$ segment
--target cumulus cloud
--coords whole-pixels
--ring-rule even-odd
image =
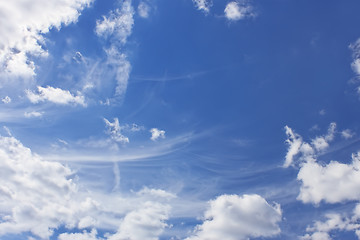
[[[210,0],[193,0],[193,2],[197,9],[206,12],[204,13],[208,13],[209,12],[211,7],[212,7],[212,1]]]
[[[149,201],[144,203],[140,208],[129,213],[125,216],[117,232],[113,235],[108,238],[108,240],[128,239],[137,240],[157,240],[166,227],[168,226],[165,222],[168,218],[171,206],[167,205]]]
[[[249,239],[251,237],[267,237],[274,236],[280,233],[280,229],[278,224],[281,220],[282,216],[280,205],[276,204],[270,205],[265,199],[258,195],[245,195],[241,196],[235,195],[222,195],[214,200],[210,201],[210,205],[204,216],[205,220],[202,224],[197,226],[193,235],[186,240],[216,240],[220,239],[235,240]]]
[[[337,203],[352,200],[360,200],[360,191],[357,190],[360,183],[360,157],[359,153],[352,155],[352,163],[348,164],[335,161],[325,164],[318,163],[317,159],[318,155],[325,149],[329,147],[329,142],[333,141],[336,133],[336,124],[331,122],[327,134],[323,136],[319,136],[314,139],[312,139],[310,144],[303,141],[301,137],[288,127],[286,127],[286,132],[288,136],[287,142],[289,146],[288,152],[286,156],[284,166],[288,166],[292,164],[295,156],[298,157],[300,168],[297,178],[301,183],[300,191],[298,199],[305,203],[319,204],[322,200],[329,203]]]
[[[62,224],[69,226],[75,226],[81,218],[86,216],[86,212],[91,210],[91,204],[85,207],[84,202],[92,203],[92,199],[82,200],[76,197],[77,187],[74,181],[71,169],[56,162],[50,162],[42,160],[38,155],[32,153],[30,149],[23,146],[19,141],[12,137],[4,137],[0,136],[0,169],[1,174],[0,183],[0,212],[2,216],[2,220],[0,224],[0,235],[11,233],[17,234],[18,233],[29,231],[43,239],[46,239],[53,234],[53,229]]]
[[[118,40],[124,44],[131,33],[134,22],[133,18],[134,12],[133,8],[131,5],[131,1],[127,0],[122,3],[122,8],[110,12],[107,16],[103,16],[103,19],[97,21],[95,31],[97,35],[106,38],[112,37],[114,40]]]
[[[165,138],[165,132],[164,130],[160,130],[156,128],[152,128],[151,130],[150,128],[150,131],[152,135],[150,139],[153,141],[155,141],[160,138]]]
[[[255,16],[255,13],[253,8],[249,3],[248,1],[244,0],[242,1],[235,1],[229,2],[226,6],[224,11],[225,15],[226,18],[231,21],[235,21]]]
[[[353,162],[350,164],[346,164],[333,161],[328,164],[323,166],[315,162],[309,162],[304,164],[301,168],[298,174],[298,178],[302,183],[298,198],[305,203],[313,203],[317,204],[323,200],[329,203],[336,203],[348,200],[360,200],[360,190],[358,187],[360,183],[360,158],[359,153],[352,156]]]
[[[329,240],[333,239],[330,236],[332,232],[339,231],[347,231],[354,232],[360,240],[360,226],[358,222],[359,218],[357,214],[357,209],[358,211],[359,203],[353,213],[353,217],[348,217],[338,213],[329,213],[325,215],[326,221],[315,221],[312,227],[307,227],[306,231],[309,233],[299,239],[304,240]]]
[[[0,28],[0,73],[10,75],[24,77],[32,77],[35,73],[35,64],[31,57],[44,57],[48,55],[47,51],[43,48],[45,41],[45,35],[50,29],[55,28],[59,29],[63,26],[76,22],[82,10],[90,4],[93,0],[35,0],[30,2],[26,2],[19,0],[14,0],[10,1],[1,1],[0,6],[0,22],[6,23],[6,27]]]
[[[141,1],[138,6],[137,10],[140,17],[144,18],[148,18],[149,16],[150,10],[151,10],[150,6],[146,3],[142,1]]]
[[[163,190],[146,188],[126,198],[122,198],[117,195],[96,193],[91,197],[88,191],[81,192],[75,174],[70,168],[59,163],[46,161],[21,144],[18,140],[12,137],[0,137],[0,213],[1,217],[0,228],[0,236],[8,234],[18,234],[29,232],[41,239],[49,239],[60,226],[77,231],[85,228],[94,230],[77,233],[64,233],[59,235],[59,240],[76,239],[112,239],[157,239],[167,226],[166,220],[168,219],[171,208],[167,203],[169,199],[177,197]],[[96,228],[100,228],[110,230],[116,234],[107,233],[103,237],[99,237]]]
[[[2,98],[2,102],[6,104],[10,103],[12,101],[10,97],[8,96],[4,96],[6,97]]]
[[[48,101],[56,104],[63,105],[67,105],[71,104],[76,105],[80,105],[85,107],[86,105],[84,96],[79,92],[75,95],[71,94],[70,91],[52,87],[51,86],[47,86],[46,88],[39,86],[37,88],[37,92],[35,92],[28,90],[27,89],[26,94],[28,98],[32,103],[36,103]]]
[[[327,134],[322,136],[318,136],[310,141],[310,143],[303,141],[302,137],[295,132],[287,126],[285,126],[285,131],[288,138],[286,141],[289,147],[285,158],[284,167],[288,167],[294,164],[294,160],[297,156],[300,164],[304,162],[314,162],[317,155],[325,150],[329,147],[329,143],[334,139],[336,132],[336,123],[331,123],[328,129]]]
[[[111,122],[104,118],[104,121],[108,130],[106,131],[115,142],[124,143],[129,143],[129,138],[123,135],[122,132],[124,128],[124,127],[119,124],[119,122],[118,118],[114,118],[114,122]]]

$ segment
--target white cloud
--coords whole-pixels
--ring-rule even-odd
[[[168,225],[164,222],[168,219],[170,210],[170,206],[168,205],[148,201],[141,205],[138,209],[131,212],[126,215],[123,220],[118,230],[118,232],[108,238],[108,240],[128,239],[137,240],[158,240],[160,235]]]
[[[146,3],[142,1],[141,1],[138,6],[138,10],[137,8],[139,16],[143,18],[148,18],[149,16],[150,10],[151,10],[149,5]]]
[[[37,93],[35,93],[29,90],[26,91],[26,94],[29,100],[33,103],[37,103],[47,101],[57,104],[62,105],[67,105],[69,104],[86,106],[85,99],[83,95],[79,92],[78,92],[76,96],[72,94],[67,90],[63,90],[59,88],[55,88],[50,86],[45,87],[37,86],[38,89]]]
[[[126,43],[127,38],[131,33],[134,22],[133,18],[134,12],[133,8],[131,5],[131,1],[125,0],[122,4],[122,9],[116,9],[115,11],[111,11],[107,17],[103,15],[103,19],[96,22],[96,27],[95,31],[97,35],[106,38],[110,37],[117,41],[119,40],[122,44]]]
[[[193,0],[193,2],[199,11],[200,10],[201,10],[205,12],[206,13],[208,13],[209,12],[211,7],[212,7],[212,1],[210,0]]]
[[[337,203],[350,200],[360,200],[360,191],[358,187],[360,183],[360,153],[352,155],[352,163],[348,164],[340,163],[342,162],[332,161],[327,164],[321,164],[317,162],[317,156],[329,146],[328,142],[333,141],[336,133],[336,124],[331,122],[327,134],[323,136],[317,137],[311,141],[311,144],[304,142],[300,136],[292,131],[290,128],[286,127],[286,132],[288,136],[287,142],[289,146],[284,165],[285,167],[293,165],[294,157],[298,156],[300,168],[297,178],[301,183],[300,191],[298,199],[305,203],[319,204],[322,200],[329,203]]]
[[[1,174],[0,183],[0,211],[2,218],[0,225],[0,235],[11,233],[17,234],[18,233],[29,231],[43,239],[46,239],[53,234],[53,229],[62,224],[69,226],[74,226],[80,218],[86,216],[86,212],[90,212],[92,208],[85,208],[80,204],[84,201],[76,197],[77,187],[72,177],[73,173],[70,169],[56,162],[43,161],[40,157],[32,153],[31,150],[23,146],[19,141],[12,137],[0,137],[0,170]]]
[[[228,20],[235,21],[251,17],[254,17],[255,15],[253,7],[250,5],[248,1],[244,0],[242,1],[235,1],[229,2],[226,6],[224,11],[225,15],[225,16]]]
[[[306,231],[309,233],[299,239],[303,240],[331,240],[330,233],[337,231],[347,231],[354,232],[360,240],[360,225],[358,222],[357,208],[359,207],[359,203],[354,211],[354,215],[350,218],[338,213],[329,213],[325,215],[326,221],[322,222],[323,221],[316,221],[312,227],[307,227]]]
[[[360,183],[360,159],[359,154],[352,156],[353,162],[350,164],[346,164],[333,161],[328,164],[323,166],[315,162],[309,162],[304,164],[301,168],[298,174],[298,178],[302,183],[298,199],[305,203],[313,203],[317,204],[323,200],[329,203],[336,203],[348,200],[360,200],[360,190],[358,187]]]
[[[152,128],[151,130],[150,128],[150,131],[152,135],[150,139],[153,141],[155,141],[160,138],[165,138],[165,132],[164,130],[160,130],[156,128]]]
[[[58,240],[94,240],[101,240],[104,238],[98,238],[97,235],[98,234],[96,229],[92,229],[91,232],[87,232],[85,229],[82,233],[64,233],[59,235]]]
[[[105,50],[105,51],[107,55],[107,59],[106,64],[112,68],[114,72],[115,78],[117,82],[117,85],[115,89],[115,96],[122,96],[126,91],[128,83],[129,76],[131,71],[131,65],[128,60],[127,62],[126,55],[124,54],[119,51],[117,46],[111,44],[110,48],[106,49]]]
[[[43,116],[43,112],[31,111],[33,112],[25,112],[24,115],[26,118],[38,117],[42,117]]]
[[[114,235],[105,234],[106,239],[121,239],[126,238],[135,239],[157,239],[167,226],[166,222],[170,212],[170,206],[167,204],[168,200],[177,196],[162,190],[145,188],[139,192],[125,198],[112,194],[104,194],[87,189],[83,192],[79,190],[84,187],[79,185],[73,171],[68,167],[56,162],[45,161],[39,156],[31,152],[29,148],[24,147],[19,141],[12,137],[0,137],[0,213],[1,217],[0,228],[0,236],[7,234],[18,234],[29,232],[41,239],[49,239],[53,234],[54,230],[62,226],[68,229],[94,228],[91,232],[73,233],[75,234],[64,233],[59,236],[59,240],[76,239],[103,239],[97,236],[96,228],[101,228],[106,230],[117,231]]]
[[[0,22],[6,23],[6,26],[0,29],[0,73],[9,75],[25,77],[32,77],[35,73],[35,65],[31,57],[44,57],[48,55],[47,51],[43,48],[45,41],[44,34],[48,33],[50,29],[55,28],[59,29],[63,26],[76,22],[82,10],[90,4],[93,0],[34,0],[30,2],[19,0],[14,0],[10,1],[0,1]]]
[[[277,235],[281,231],[278,225],[282,217],[282,213],[279,204],[270,205],[265,199],[258,195],[245,195],[241,196],[235,195],[222,195],[214,200],[210,201],[210,206],[205,213],[203,224],[197,226],[193,235],[186,240],[216,240],[220,239],[235,240],[245,240],[251,237],[268,237]]]
[[[345,139],[349,139],[353,137],[355,135],[354,131],[353,133],[350,129],[346,129],[341,132],[341,136]]]
[[[104,49],[106,53],[107,57],[106,64],[107,68],[107,72],[110,71],[114,74],[117,84],[115,91],[115,97],[121,97],[126,91],[129,77],[131,70],[131,65],[127,59],[126,55],[119,50],[123,47],[127,41],[127,38],[131,35],[134,22],[133,16],[134,14],[134,10],[131,4],[131,1],[127,0],[122,3],[121,9],[116,9],[115,11],[111,11],[107,16],[103,16],[103,19],[97,21],[95,31],[98,36],[107,39],[109,39],[111,43],[110,46]]]
[[[286,136],[287,134],[288,138],[285,142],[289,145],[287,153],[285,158],[284,167],[288,167],[294,165],[294,158],[297,157],[301,165],[304,162],[314,162],[317,154],[322,152],[329,147],[329,142],[333,141],[336,131],[336,123],[331,123],[328,129],[327,134],[323,136],[319,136],[311,140],[310,144],[303,141],[302,137],[296,133],[290,128],[287,126],[285,126]]]
[[[3,103],[7,104],[11,102],[12,101],[10,97],[8,96],[7,96],[3,98],[2,101]]]
[[[359,76],[360,76],[360,37],[357,41],[349,46],[350,48],[353,52],[353,61],[351,65],[352,68],[355,73]]]
[[[323,116],[326,114],[326,113],[325,109],[321,109],[319,112],[320,115]]]
[[[123,135],[122,132],[124,130],[124,126],[120,126],[118,118],[114,118],[114,122],[110,122],[106,119],[104,117],[104,121],[108,129],[107,133],[110,135],[111,139],[115,141],[115,142],[124,143],[129,143],[129,138]]]

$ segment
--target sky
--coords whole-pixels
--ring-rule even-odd
[[[259,0],[36,0],[0,1],[0,239],[9,240],[217,240],[280,239],[319,240],[360,239],[360,29],[358,29],[360,1]]]

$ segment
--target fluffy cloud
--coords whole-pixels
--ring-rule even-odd
[[[50,86],[47,86],[46,88],[38,86],[38,90],[37,93],[35,93],[29,90],[26,91],[26,94],[29,100],[33,103],[37,103],[47,101],[57,104],[62,105],[67,105],[69,104],[86,106],[85,99],[83,95],[79,92],[76,96],[72,94],[67,90],[63,90],[59,88],[55,88]]]
[[[271,205],[259,195],[245,195],[241,196],[235,195],[223,195],[210,202],[210,207],[205,213],[203,224],[196,227],[194,235],[186,239],[189,240],[216,240],[220,239],[235,240],[249,239],[251,237],[267,237],[274,236],[280,233],[280,229],[278,225],[282,217],[282,213],[279,205],[277,204]]]
[[[228,20],[235,21],[251,17],[254,17],[255,15],[253,8],[248,2],[249,1],[242,0],[244,1],[235,1],[229,2],[226,6],[224,11],[225,15],[225,16]]]
[[[150,128],[150,131],[152,135],[150,139],[153,141],[155,141],[160,138],[165,138],[165,132],[164,130],[160,130],[156,128],[152,128],[151,130]]]
[[[193,2],[199,11],[200,10],[201,10],[207,13],[209,12],[212,5],[212,1],[210,0],[193,0]]]
[[[317,162],[317,155],[329,147],[329,142],[333,141],[336,133],[336,124],[331,122],[327,134],[323,136],[319,136],[314,139],[312,139],[310,144],[303,141],[303,139],[291,129],[289,127],[285,127],[288,138],[286,142],[290,145],[285,160],[284,166],[287,167],[293,164],[294,157],[298,157],[300,168],[297,178],[301,183],[300,193],[299,194],[298,199],[305,203],[311,203],[318,204],[322,201],[330,203],[336,203],[351,200],[360,200],[360,190],[357,190],[360,183],[360,153],[352,155],[352,163],[346,164],[340,162],[334,161],[324,165]]]
[[[312,227],[307,227],[306,231],[309,233],[299,239],[303,240],[331,240],[331,233],[337,231],[347,231],[354,232],[360,240],[360,224],[358,223],[359,217],[357,214],[357,211],[360,205],[357,205],[351,218],[342,215],[337,213],[330,213],[325,215],[326,221],[316,221]]]
[[[77,21],[81,11],[90,4],[93,0],[36,0],[29,2],[18,0],[0,1],[0,22],[6,23],[6,26],[0,29],[0,72],[4,74],[25,77],[33,76],[35,73],[35,64],[30,57],[43,57],[49,55],[43,47],[45,40],[44,35],[52,28],[60,29],[64,25],[68,25]]]
[[[54,229],[63,224],[69,227],[74,227],[81,218],[86,217],[85,211],[91,211],[93,201],[91,199],[83,200],[76,197],[77,187],[73,179],[73,172],[67,167],[55,162],[44,161],[38,156],[32,153],[31,150],[23,146],[19,141],[12,137],[0,137],[0,169],[1,174],[0,183],[0,212],[2,216],[2,220],[0,224],[0,236],[9,233],[17,233],[29,231],[41,238],[45,239],[52,235]]]
[[[122,43],[126,43],[127,38],[131,33],[134,22],[133,18],[134,12],[133,8],[131,5],[131,1],[127,0],[122,3],[122,9],[116,9],[115,11],[111,11],[107,16],[103,16],[102,20],[97,21],[95,31],[97,35],[106,38],[112,37],[114,40],[118,40]]]
[[[329,203],[335,203],[347,200],[360,200],[360,190],[358,187],[360,183],[360,156],[359,153],[352,156],[353,162],[350,164],[345,164],[333,161],[328,164],[323,166],[315,162],[306,162],[301,168],[298,174],[298,178],[302,183],[302,184],[298,198],[305,203],[313,203],[317,204],[323,200]]]
[[[109,237],[108,240],[128,239],[137,240],[157,240],[159,236],[168,225],[164,221],[168,219],[168,217],[170,210],[170,206],[162,204],[148,201],[144,203],[140,208],[127,214],[124,218],[117,233]]]
[[[138,10],[137,8],[139,16],[143,18],[147,18],[149,17],[149,13],[151,9],[150,10],[150,6],[146,3],[142,1],[141,1],[138,6]]]
[[[329,142],[333,141],[336,131],[336,123],[331,123],[329,127],[326,135],[322,136],[317,136],[316,138],[312,139],[310,143],[304,142],[301,136],[296,133],[290,128],[287,126],[285,126],[285,131],[288,138],[285,142],[289,145],[287,153],[285,158],[284,167],[288,167],[294,164],[294,158],[299,157],[300,164],[304,162],[314,162],[317,155],[325,150],[329,147]]]
[[[124,126],[120,126],[118,118],[114,118],[114,122],[111,122],[104,118],[104,121],[108,130],[107,132],[110,136],[115,142],[124,143],[128,143],[129,141],[128,137],[124,136],[122,133]]]
[[[96,228],[100,227],[115,232],[115,234],[105,234],[105,239],[157,239],[167,226],[166,222],[170,212],[170,206],[166,203],[176,196],[163,190],[145,188],[131,196],[127,198],[122,198],[116,195],[98,193],[91,197],[88,192],[81,192],[73,171],[69,168],[59,163],[46,161],[36,154],[32,153],[30,149],[23,146],[19,141],[12,137],[0,137],[0,213],[1,217],[0,228],[0,236],[7,234],[18,234],[26,232],[30,232],[41,239],[47,239],[53,235],[54,229],[64,226],[68,229],[94,228],[91,232],[73,233],[74,234],[64,233],[59,236],[59,240],[74,239],[104,239],[97,236]]]

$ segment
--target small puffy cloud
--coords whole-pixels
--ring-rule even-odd
[[[250,5],[248,1],[244,0],[242,1],[235,1],[229,2],[226,6],[224,11],[225,15],[226,18],[231,21],[235,21],[251,17],[254,17],[255,15],[253,7]]]
[[[90,4],[93,0],[58,0],[54,1],[42,0],[34,0],[30,2],[18,0],[0,1],[0,22],[6,23],[6,27],[0,28],[0,73],[13,76],[30,77],[35,74],[35,64],[31,57],[44,57],[48,55],[47,51],[43,47],[46,41],[44,34],[48,33],[50,29],[55,28],[59,29],[63,26],[76,22],[82,10]]]
[[[325,109],[322,109],[319,111],[319,115],[324,116],[326,113]]]
[[[31,111],[33,112],[25,112],[24,115],[26,118],[41,117],[43,116],[43,112]]]
[[[151,134],[152,134],[150,139],[153,141],[155,141],[160,138],[165,138],[165,132],[164,130],[160,130],[156,128],[151,128],[153,129],[150,129]]]
[[[281,220],[282,216],[282,212],[279,204],[270,205],[265,199],[258,195],[245,195],[241,196],[235,195],[222,195],[214,200],[210,201],[210,205],[204,216],[205,220],[202,224],[197,226],[193,235],[186,240],[216,240],[220,239],[235,240],[246,240],[252,237],[270,237],[279,234],[281,230],[278,224]]]
[[[354,131],[353,133],[350,129],[346,129],[341,132],[341,136],[345,139],[349,139],[353,137],[355,135]]]
[[[148,18],[149,16],[150,10],[151,10],[150,6],[146,3],[142,1],[141,1],[138,6],[137,10],[140,17],[144,18]]]
[[[124,128],[123,126],[120,126],[118,118],[114,118],[114,122],[111,122],[104,118],[104,121],[108,130],[107,131],[113,141],[114,140],[115,142],[124,143],[129,143],[129,138],[123,135],[122,132]]]
[[[211,7],[212,7],[212,1],[210,0],[193,0],[193,2],[197,9],[206,12],[204,13],[208,13],[209,12]]]
[[[6,104],[10,103],[12,101],[10,97],[8,96],[4,96],[6,97],[2,98],[2,102]]]
[[[48,101],[56,104],[63,105],[67,105],[71,104],[76,105],[80,105],[85,107],[86,105],[84,96],[79,92],[75,95],[71,94],[70,91],[52,87],[51,86],[47,86],[46,88],[39,86],[38,87],[37,92],[35,92],[28,90],[27,89],[26,94],[28,98],[32,103],[36,103]]]
[[[122,43],[126,43],[127,37],[131,34],[134,21],[133,17],[134,13],[133,7],[131,5],[131,1],[125,0],[122,4],[122,9],[116,9],[115,11],[111,11],[107,16],[103,16],[103,19],[96,22],[96,27],[95,31],[97,35],[106,38],[112,37],[114,39]]]
[[[58,227],[60,222],[69,226],[74,226],[82,215],[84,218],[90,209],[84,209],[81,205],[82,200],[76,197],[77,187],[72,177],[73,173],[69,168],[59,163],[45,161],[35,154],[32,153],[30,149],[23,146],[19,141],[12,137],[0,137],[0,212],[2,219],[0,226],[0,235],[11,233],[15,234],[28,231],[42,239],[46,239],[53,234],[53,229]]]
[[[290,128],[287,126],[285,126],[286,135],[289,137],[286,141],[289,147],[285,158],[284,167],[288,167],[294,165],[294,158],[298,157],[300,163],[307,162],[311,162],[315,161],[316,154],[325,151],[329,146],[329,142],[333,141],[336,131],[336,123],[331,123],[329,127],[326,135],[316,137],[316,138],[312,139],[310,143],[303,141],[302,137],[296,133]]]

